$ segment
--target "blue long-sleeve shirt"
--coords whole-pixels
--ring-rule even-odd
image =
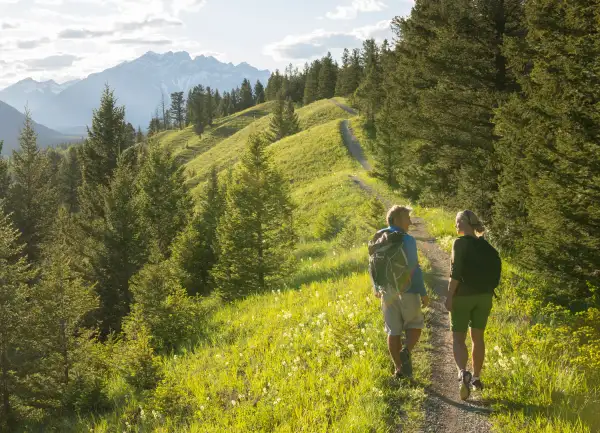
[[[418,255],[417,244],[415,238],[405,232],[403,242],[403,249],[407,259],[407,263],[410,270],[411,280],[410,287],[405,293],[410,293],[419,294],[422,296],[426,296],[427,294],[424,282],[423,274],[418,261]],[[395,226],[391,226],[382,230],[387,230],[397,232],[403,232],[403,230]]]

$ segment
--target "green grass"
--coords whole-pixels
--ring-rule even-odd
[[[423,421],[422,404],[425,399],[424,387],[428,384],[429,370],[425,350],[429,336],[425,333],[422,344],[414,354],[415,378],[413,383],[391,380],[391,363],[388,356],[378,300],[372,294],[367,277],[364,246],[339,253],[334,245],[321,242],[301,245],[298,250],[299,269],[290,282],[297,279],[306,281],[300,287],[255,296],[221,308],[213,318],[211,326],[218,330],[211,338],[192,352],[164,360],[166,377],[151,397],[145,398],[130,392],[122,381],[116,379],[112,386],[125,401],[116,412],[91,420],[80,420],[71,431],[109,432],[124,429],[136,419],[136,431],[175,432],[235,432],[246,431],[269,432],[386,432],[400,423],[405,431],[416,431]]]
[[[503,281],[498,290],[499,298],[494,300],[494,306],[486,332],[487,355],[482,377],[488,386],[482,397],[494,407],[492,418],[495,431],[510,433],[534,433],[538,432],[555,433],[588,433],[600,431],[600,359],[600,311],[594,309],[577,315],[556,307],[544,305],[539,295],[544,282],[535,279],[508,261],[504,260]],[[455,212],[445,209],[414,206],[414,213],[425,220],[428,229],[443,249],[450,253],[456,234],[454,224]],[[378,180],[362,175],[365,182],[387,200],[394,200],[398,196]]]
[[[321,100],[300,109],[297,112],[299,116],[301,129],[304,130],[308,129],[314,126],[329,122],[335,120],[344,119],[352,116],[328,100]]]
[[[297,110],[304,131],[269,146],[275,165],[291,183],[291,191],[296,207],[294,219],[301,241],[296,250],[297,268],[281,289],[271,293],[257,294],[236,303],[221,306],[209,320],[208,328],[215,329],[210,338],[191,350],[163,359],[165,379],[155,391],[137,395],[121,378],[114,378],[109,385],[117,409],[102,416],[78,420],[62,431],[112,432],[116,431],[175,432],[391,432],[401,426],[403,432],[418,431],[424,421],[423,404],[430,374],[427,351],[429,336],[427,330],[414,356],[415,378],[413,382],[399,382],[391,378],[392,366],[387,349],[379,301],[373,296],[367,273],[365,234],[368,195],[350,179],[360,169],[344,147],[340,133],[340,121],[348,115],[329,101],[322,101]],[[269,117],[262,117],[220,140],[207,145],[208,134],[194,146],[206,146],[186,166],[200,187],[213,163],[221,170],[234,165],[250,133],[263,131],[268,127]],[[323,241],[314,238],[314,223],[325,209],[342,216],[346,228],[332,241]],[[188,130],[161,135],[162,143],[183,153],[182,143]],[[241,120],[223,119],[215,129]]]
[[[343,143],[340,133],[340,121],[333,120],[279,141],[268,148],[272,153],[277,168],[291,181],[295,188],[320,177],[326,176],[344,170],[351,170],[359,166],[350,157]]]
[[[217,143],[209,149],[199,155],[187,164],[187,168],[191,178],[192,185],[198,185],[206,179],[213,164],[219,172],[235,164],[243,151],[250,135],[254,133],[267,132],[270,122],[270,117],[266,116],[256,120],[227,138]],[[297,110],[302,130],[306,130],[315,126],[330,122],[334,120],[345,118],[347,113],[328,101],[320,101]],[[228,120],[223,120],[225,125]]]
[[[267,102],[223,118],[217,119],[211,127],[207,127],[206,131],[200,137],[195,133],[192,126],[188,127],[183,130],[173,130],[162,132],[156,135],[156,139],[164,146],[170,150],[182,163],[186,163],[215,146],[215,145],[247,127],[257,120],[269,115],[273,107],[273,102]]]

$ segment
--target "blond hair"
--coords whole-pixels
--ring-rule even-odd
[[[478,236],[482,236],[485,232],[485,228],[483,224],[478,217],[473,211],[469,210],[465,210],[457,213],[457,220],[463,220],[467,222],[471,226]]]
[[[395,205],[388,211],[386,218],[388,225],[393,225],[393,222],[396,217],[403,213],[410,214],[411,210],[411,209],[405,206]]]

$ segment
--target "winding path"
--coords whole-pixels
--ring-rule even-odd
[[[453,358],[452,339],[449,329],[449,318],[443,303],[446,296],[450,264],[450,257],[440,248],[435,239],[428,232],[425,222],[420,218],[413,218],[414,226],[410,233],[417,239],[419,248],[429,260],[432,269],[425,277],[429,285],[438,297],[432,301],[432,311],[427,324],[431,331],[430,354],[432,365],[431,385],[426,389],[427,399],[425,405],[426,419],[419,432],[434,433],[483,433],[490,432],[491,425],[489,420],[490,408],[476,395],[472,395],[468,401],[464,402],[459,399],[457,373]],[[341,127],[344,141],[350,152],[366,170],[370,169],[359,142],[349,129],[347,120]],[[351,176],[352,181],[360,188],[369,194],[376,197],[388,208],[392,205],[358,177]],[[342,106],[339,102],[331,100],[337,105]]]

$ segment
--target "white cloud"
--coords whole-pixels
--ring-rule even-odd
[[[320,29],[315,30],[310,33],[298,35],[289,35],[280,41],[266,46],[263,51],[264,54],[272,57],[276,62],[292,61],[296,62],[310,60],[323,55],[330,51],[346,48],[355,48],[361,46],[362,42],[367,39],[373,38],[380,42],[387,38],[390,39],[392,35],[389,20],[385,20],[372,25],[356,28],[348,32],[343,32],[327,31]]]
[[[359,13],[368,12],[378,12],[383,10],[388,7],[383,1],[377,0],[352,0],[352,3],[348,6],[337,6],[335,11],[326,13],[326,17],[332,20],[348,20],[355,19]]]

